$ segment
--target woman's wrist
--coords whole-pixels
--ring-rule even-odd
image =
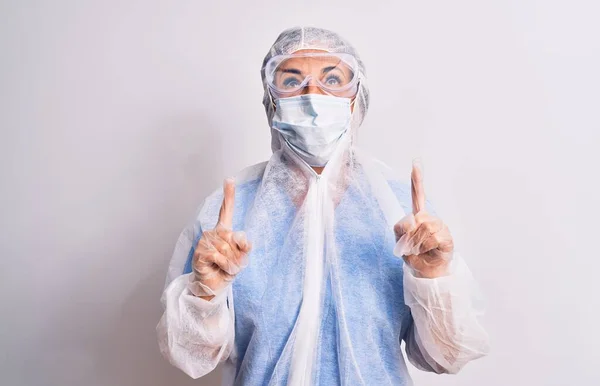
[[[418,278],[434,279],[439,277],[448,276],[450,272],[450,262],[445,262],[445,263],[430,267],[418,271],[413,269],[414,276]]]

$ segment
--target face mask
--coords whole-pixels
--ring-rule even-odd
[[[292,97],[277,99],[276,110],[272,120],[272,127],[280,133],[291,148],[310,166],[321,167],[325,166],[330,159],[341,137],[349,129],[351,118],[351,99],[317,94],[306,94]]]

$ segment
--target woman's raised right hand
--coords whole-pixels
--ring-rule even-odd
[[[233,179],[226,179],[224,185],[224,195],[217,225],[213,230],[204,232],[196,247],[192,263],[194,278],[191,289],[193,294],[208,300],[212,299],[216,293],[227,286],[246,264],[246,257],[251,249],[251,244],[247,239],[244,232],[233,232],[232,228],[235,196],[235,184]]]

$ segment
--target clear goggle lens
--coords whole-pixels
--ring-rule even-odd
[[[303,53],[301,54],[283,55],[275,56],[268,61],[265,68],[265,76],[270,90],[276,98],[290,97],[306,93],[306,87],[317,87],[325,93],[340,97],[354,97],[358,90],[358,63],[352,55],[346,54],[318,53]]]

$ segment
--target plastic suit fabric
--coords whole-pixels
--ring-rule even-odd
[[[161,352],[173,364],[195,378],[210,372],[221,362],[225,363],[224,385],[411,385],[400,342],[405,341],[408,359],[421,370],[455,373],[468,362],[487,353],[487,336],[480,324],[473,279],[463,260],[455,252],[451,274],[437,279],[415,278],[393,252],[396,243],[393,227],[411,209],[410,186],[395,179],[384,165],[359,151],[352,142],[369,106],[363,65],[350,45],[333,32],[312,28],[297,28],[282,32],[265,59],[277,54],[288,54],[305,47],[354,54],[361,65],[361,83],[354,110],[351,130],[347,131],[322,174],[318,175],[293,152],[276,131],[272,131],[273,154],[268,162],[250,167],[236,176],[237,184],[233,228],[244,231],[253,245],[246,268],[237,275],[231,284],[209,301],[194,296],[189,290],[191,257],[202,231],[215,228],[223,195],[220,189],[206,199],[193,222],[180,236],[169,269],[166,288],[161,299],[166,309],[157,328]],[[265,94],[265,105],[270,123],[273,112],[269,96]]]

